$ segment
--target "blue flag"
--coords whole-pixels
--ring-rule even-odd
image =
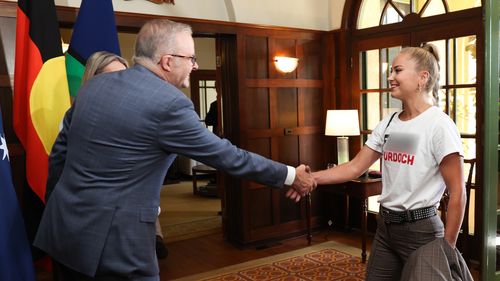
[[[0,111],[0,280],[4,280],[35,281],[35,277],[31,252],[26,233],[23,219],[14,188],[12,178],[6,139],[4,134],[1,110]]]
[[[66,53],[66,68],[70,93],[71,97],[76,97],[85,68],[86,61],[92,54],[98,51],[107,51],[115,54],[120,55],[120,50],[113,6],[111,0],[83,0],[75,23],[68,51]]]

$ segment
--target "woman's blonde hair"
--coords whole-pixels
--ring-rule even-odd
[[[87,60],[85,70],[81,82],[82,84],[94,76],[103,72],[104,68],[114,61],[117,61],[123,64],[128,69],[128,62],[123,58],[115,54],[105,51],[100,51],[92,54]]]
[[[433,103],[437,103],[439,96],[439,81],[440,77],[439,68],[439,55],[436,46],[432,44],[427,43],[420,47],[406,47],[401,50],[400,54],[405,54],[416,63],[418,71],[427,71],[429,75],[427,82],[423,87],[424,92],[432,92]]]

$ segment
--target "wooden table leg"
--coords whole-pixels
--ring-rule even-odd
[[[309,193],[305,196],[306,202],[306,214],[307,232],[307,237],[308,245],[311,245],[312,241],[311,224],[311,196]]]
[[[349,203],[350,205],[350,198],[348,194],[346,193],[344,197],[345,203],[344,201],[345,207],[344,214],[345,224],[344,228],[348,231],[351,231],[350,224],[350,211],[349,213],[350,208]]]
[[[362,215],[361,221],[362,239],[362,263],[366,262],[366,256],[367,258],[366,249],[367,229],[367,220],[368,204],[368,200],[366,197],[362,202],[362,211],[361,209]]]
[[[192,177],[193,191],[193,195],[197,195],[198,190],[197,189],[197,184],[196,171],[194,170],[192,170],[192,175],[193,173]]]

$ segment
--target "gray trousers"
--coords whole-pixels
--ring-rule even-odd
[[[402,270],[410,254],[420,247],[434,240],[438,237],[444,237],[444,225],[438,215],[425,219],[419,220],[414,222],[397,224],[395,223],[385,223],[380,215],[376,217],[378,225],[369,258],[367,268],[366,280],[371,281],[387,280],[396,281],[400,281]]]

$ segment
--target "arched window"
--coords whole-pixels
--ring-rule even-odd
[[[429,17],[472,8],[481,6],[481,0],[364,0],[361,4],[357,25],[357,29],[360,29],[402,22],[404,17],[412,13],[417,14],[421,17]]]

